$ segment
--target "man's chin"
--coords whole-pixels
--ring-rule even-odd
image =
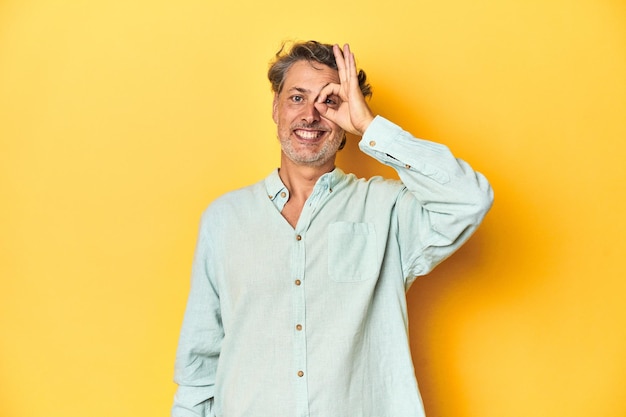
[[[286,152],[284,152],[286,158],[294,164],[299,166],[314,167],[319,167],[324,165],[328,162],[329,158],[324,154],[305,154],[301,153],[293,154]]]

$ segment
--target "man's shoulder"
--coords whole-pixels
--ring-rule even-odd
[[[381,176],[374,176],[367,178],[359,177],[351,173],[345,175],[345,185],[347,188],[351,188],[359,190],[363,190],[368,189],[369,191],[387,193],[397,193],[406,188],[404,184],[400,180],[391,178],[385,178]]]
[[[229,191],[213,200],[204,211],[204,217],[218,215],[227,215],[242,209],[248,209],[251,207],[258,206],[261,199],[260,197],[265,195],[263,191],[263,181],[258,182],[253,184]]]
[[[255,183],[236,189],[227,192],[223,194],[213,201],[210,206],[212,205],[231,204],[239,204],[244,201],[253,200],[258,199],[259,195],[264,195],[263,188],[263,180],[262,180]]]

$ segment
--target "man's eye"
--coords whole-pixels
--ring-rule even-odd
[[[327,97],[324,102],[327,105],[331,107],[336,107],[340,105],[341,101],[341,100],[338,96],[334,95],[330,95],[332,96]]]
[[[301,96],[292,96],[291,99],[293,102],[298,103],[302,101],[303,99],[303,97]]]

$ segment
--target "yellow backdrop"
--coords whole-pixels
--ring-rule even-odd
[[[489,177],[496,191],[496,204],[480,230],[461,251],[410,290],[411,339],[417,373],[429,417],[623,417],[626,413],[626,250],[626,3],[622,0],[391,0],[292,2],[157,0],[3,0],[0,11],[0,416],[127,417],[168,415],[173,391],[173,364],[200,212],[218,195],[264,178],[279,162],[271,114],[271,93],[265,77],[268,61],[284,39],[349,42],[374,85],[373,109],[420,137],[443,142]],[[340,157],[340,165],[361,175],[393,174],[357,154],[354,138]]]

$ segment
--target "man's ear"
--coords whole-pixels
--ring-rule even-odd
[[[278,124],[278,93],[274,93],[273,104],[272,117],[275,123]]]

